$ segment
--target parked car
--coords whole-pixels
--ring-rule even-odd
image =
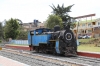
[[[86,39],[88,39],[92,37],[88,35],[85,35],[81,38]]]
[[[78,36],[78,39],[82,39],[83,36]]]

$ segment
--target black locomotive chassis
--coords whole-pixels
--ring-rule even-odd
[[[65,48],[63,47],[58,48],[60,49],[60,53],[66,56],[77,56],[77,47],[69,47],[65,46]]]
[[[64,42],[63,40],[59,40],[59,47],[60,53],[65,55],[66,56],[70,55],[74,56],[77,55],[77,46],[76,42],[71,42],[71,46],[68,46],[68,43]]]
[[[74,48],[75,47],[66,47],[66,50],[63,52],[65,52],[65,56],[76,56],[77,54],[77,53]]]

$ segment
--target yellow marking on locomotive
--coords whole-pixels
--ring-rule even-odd
[[[48,40],[51,41],[57,41],[55,40]]]
[[[0,50],[2,50],[2,47],[0,47]]]

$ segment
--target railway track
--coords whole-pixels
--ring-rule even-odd
[[[31,53],[27,51],[14,50],[10,49],[3,48],[3,50],[1,52],[2,54],[9,57],[10,58],[14,58],[12,59],[16,58],[17,56],[16,55],[20,56],[17,58],[18,61],[23,60],[25,60],[24,64],[25,63],[26,63],[32,66],[34,66],[33,62],[34,63],[37,64],[39,66],[85,66],[88,64],[83,64],[79,63],[66,60],[65,60],[58,58],[57,59],[58,55],[55,59],[55,56],[43,54],[40,55],[40,53],[32,53],[31,51]],[[13,56],[13,57],[11,56],[12,54]],[[13,55],[13,54],[14,54],[15,55]],[[17,59],[15,59],[15,60],[16,60]]]
[[[38,53],[27,51],[16,50],[12,49],[14,50],[10,49],[2,48],[4,49],[0,52],[6,52],[14,54],[18,53],[17,54],[17,55],[21,55],[24,56],[24,54],[26,58],[27,56],[33,58],[38,59],[42,61],[42,60],[47,61],[51,63],[56,64],[54,63],[59,64],[56,66],[60,65],[71,66],[100,66],[100,58],[94,58],[81,56],[75,57],[68,57],[60,56],[56,56],[48,54]],[[30,60],[30,62],[31,62],[31,61]]]
[[[26,57],[28,57],[27,59],[29,58],[32,60],[28,60],[27,62],[26,58],[23,60],[26,60],[25,63],[29,63],[27,64],[31,63],[30,64],[34,62],[35,63],[33,60],[32,59],[38,60],[38,61],[44,63],[42,64],[48,63],[49,65],[49,63],[54,65],[55,66],[55,65],[59,66],[63,66],[61,65],[66,66],[100,66],[100,58],[92,58],[80,56],[76,57],[71,57],[57,56],[52,55],[48,54],[38,53],[26,51],[16,50],[9,49],[3,48],[4,49],[0,52],[6,52],[10,57],[11,54],[18,55]],[[36,63],[37,65],[38,63],[39,62]],[[39,64],[40,66],[41,64],[42,63]],[[41,65],[43,66],[44,66],[46,65]],[[8,54],[11,53],[10,55]]]
[[[92,58],[93,57],[77,56],[77,57],[64,57],[64,56],[54,56],[54,58],[62,59],[64,61],[68,60],[68,61],[70,61],[75,63],[76,62],[77,63],[77,62],[81,64],[86,64],[86,66],[100,66],[100,58]],[[50,57],[50,55],[48,55]],[[43,55],[44,56],[44,54]],[[52,55],[51,55],[52,56]]]

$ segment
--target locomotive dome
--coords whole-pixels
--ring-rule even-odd
[[[55,25],[54,28],[54,32],[59,31],[60,31],[60,26],[59,25]]]

